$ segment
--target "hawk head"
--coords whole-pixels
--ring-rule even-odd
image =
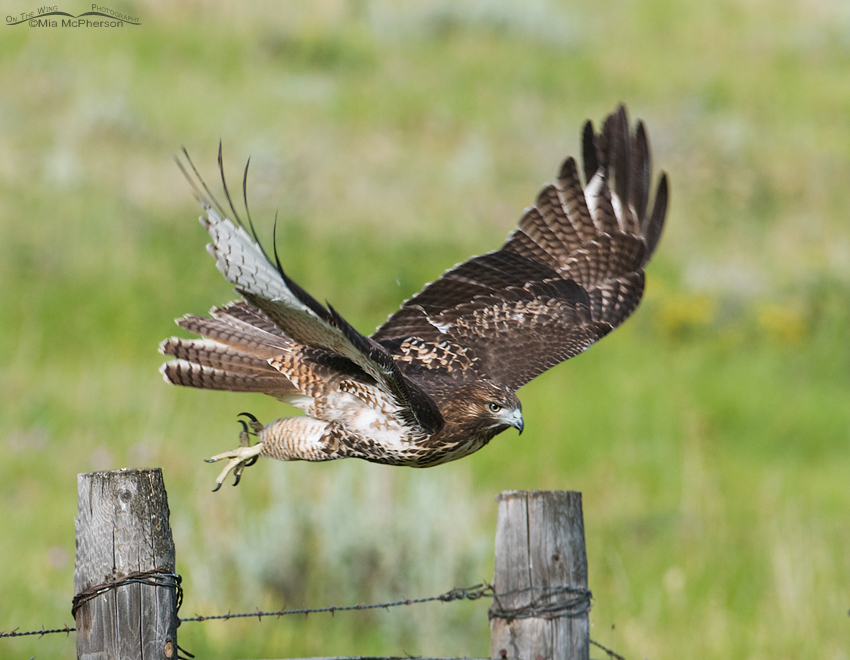
[[[449,400],[445,402],[444,417],[446,423],[465,427],[478,432],[487,432],[491,437],[513,426],[521,433],[524,427],[521,403],[512,390],[504,384],[489,380],[481,380],[463,386],[454,391]]]

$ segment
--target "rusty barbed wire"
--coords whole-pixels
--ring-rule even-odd
[[[361,611],[413,605],[431,602],[452,602],[464,600],[478,600],[482,598],[493,598],[497,609],[488,612],[488,618],[498,617],[512,619],[540,616],[551,618],[562,616],[576,616],[589,611],[592,592],[588,589],[569,586],[528,587],[497,593],[492,584],[483,582],[470,587],[452,589],[439,595],[412,599],[405,599],[379,603],[312,608],[283,609],[275,611],[262,611],[208,615],[196,615],[192,617],[178,617],[178,623],[199,622],[245,618],[281,617],[281,616],[322,613],[334,614],[343,611]],[[113,589],[135,583],[174,589],[176,593],[178,611],[183,599],[182,576],[160,569],[134,573],[89,588],[74,597],[72,612],[76,612],[82,604]],[[542,598],[570,594],[571,598],[541,604],[539,599],[533,600],[528,606],[504,610],[498,603],[498,598],[534,591],[544,592]],[[0,631],[0,638],[7,638],[64,633],[68,635],[77,629],[66,624],[62,628],[33,630],[21,632],[16,628],[8,632]],[[590,638],[590,643],[599,648],[615,660],[626,660],[622,656]]]
[[[109,579],[100,584],[88,588],[75,595],[72,600],[72,616],[76,619],[76,613],[83,604],[108,591],[132,584],[140,584],[157,587],[162,587],[174,589],[176,597],[176,604],[175,611],[179,611],[183,599],[182,576],[165,569],[154,569],[146,571],[135,571],[120,577],[116,576]]]
[[[471,587],[454,589],[436,596],[370,604],[362,604],[316,608],[283,609],[276,611],[263,611],[209,615],[196,615],[192,617],[177,617],[180,623],[255,617],[277,617],[296,614],[329,613],[333,614],[338,611],[346,611],[380,609],[418,604],[428,602],[450,602],[462,600],[477,600],[483,597],[493,597],[493,585],[481,583]],[[73,600],[73,614],[84,603],[108,591],[128,584],[137,583],[174,588],[176,583],[178,596],[177,609],[182,602],[182,590],[180,576],[159,570],[155,571],[136,573],[92,587],[76,595]],[[0,638],[21,637],[25,636],[75,632],[77,628],[66,625],[62,628],[34,630],[18,633],[18,627],[8,632],[0,631]],[[166,576],[175,578],[172,584],[158,583],[150,580],[156,576]]]
[[[551,586],[530,587],[492,595],[494,603],[488,612],[488,619],[501,618],[509,622],[517,619],[536,618],[552,619],[563,617],[575,617],[589,612],[591,605],[592,592],[585,588],[563,585]],[[501,605],[500,598],[512,595],[517,595],[526,592],[543,592],[538,596],[532,599],[529,603],[512,608],[506,608]]]
[[[413,599],[407,599],[390,602],[370,604],[362,604],[343,606],[333,606],[318,608],[283,609],[276,611],[262,611],[238,613],[231,613],[205,616],[199,615],[189,618],[180,618],[180,622],[201,622],[211,620],[228,620],[234,618],[251,618],[256,617],[260,620],[264,617],[279,617],[289,615],[300,614],[307,615],[317,613],[329,613],[333,616],[337,611],[347,611],[381,609],[387,609],[391,607],[404,606],[438,601],[443,602],[450,602],[460,600],[477,600],[483,597],[493,597],[493,585],[481,583],[467,588],[456,588],[442,594],[435,596]]]

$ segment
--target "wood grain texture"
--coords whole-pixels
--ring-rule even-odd
[[[174,573],[175,552],[169,524],[169,510],[161,469],[126,470],[78,474],[78,515],[76,523],[75,593],[123,577],[133,572],[161,569]],[[105,592],[82,605],[76,615],[77,657],[82,660],[99,660],[133,658],[170,660],[177,657],[177,639],[176,593],[173,589],[143,584],[128,584]]]
[[[544,588],[566,586],[587,589],[587,564],[580,493],[564,491],[506,491],[497,496],[498,516],[496,539],[494,584],[496,593],[523,591],[500,597],[491,609],[491,613],[530,606],[533,601],[538,608],[566,598],[563,593],[546,594]],[[576,616],[513,618],[491,617],[491,658],[534,660],[587,660],[589,656],[589,615],[585,612]]]

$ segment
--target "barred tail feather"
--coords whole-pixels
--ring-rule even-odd
[[[237,392],[259,392],[278,397],[289,395],[298,392],[293,384],[281,374],[265,376],[259,376],[255,374],[237,373],[193,363],[182,359],[166,362],[160,369],[165,381],[172,384],[203,389],[232,391]]]
[[[206,389],[246,392],[262,392],[278,397],[287,396],[299,391],[287,377],[269,364],[269,360],[289,353],[293,348],[291,340],[280,332],[259,310],[243,303],[233,303],[222,308],[214,308],[211,312],[214,318],[187,315],[175,321],[179,326],[203,337],[199,339],[185,339],[174,337],[164,340],[158,348],[161,353],[177,358],[164,364],[160,370],[167,383]]]
[[[172,337],[163,341],[159,348],[160,352],[190,363],[238,374],[272,375],[278,373],[263,357],[238,350],[209,339],[184,340],[176,337]]]

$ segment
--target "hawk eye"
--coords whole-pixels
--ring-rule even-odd
[[[503,407],[503,406],[497,403],[493,402],[492,402],[488,404],[488,409],[493,413],[498,413]]]

